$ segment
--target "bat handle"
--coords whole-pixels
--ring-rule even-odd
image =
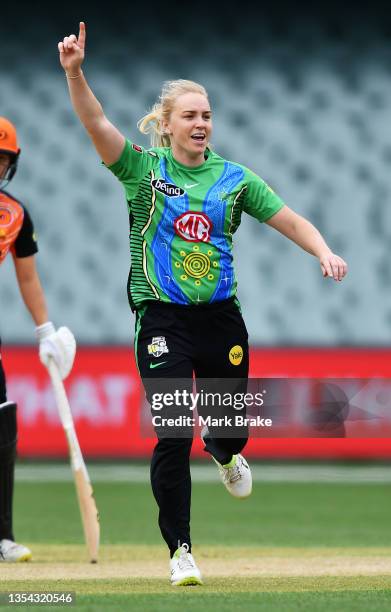
[[[65,390],[57,365],[52,359],[50,359],[47,367],[52,383],[61,421],[65,430],[73,428],[73,420],[71,411]]]

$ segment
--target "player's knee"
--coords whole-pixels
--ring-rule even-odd
[[[240,437],[236,438],[231,438],[221,439],[220,442],[221,447],[226,451],[228,455],[235,455],[241,452],[244,448],[248,440],[248,437]]]

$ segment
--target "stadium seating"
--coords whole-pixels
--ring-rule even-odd
[[[246,37],[236,34],[232,43],[223,28],[212,35],[205,26],[198,40],[196,29],[169,39],[154,29],[154,44],[145,44],[138,34],[131,40],[101,25],[89,32],[92,40],[85,71],[109,118],[133,140],[147,146],[147,140],[137,133],[136,122],[152,104],[163,80],[178,77],[197,79],[208,88],[215,113],[214,149],[225,157],[243,163],[267,180],[291,207],[315,223],[334,250],[350,263],[350,274],[341,285],[322,278],[317,261],[266,226],[246,217],[234,239],[240,298],[252,344],[265,345],[333,345],[384,344],[388,339],[391,323],[389,248],[390,241],[389,172],[391,149],[389,46],[377,31],[372,34],[377,43],[372,49],[359,30],[346,37],[337,31],[305,23],[291,31],[276,32],[264,24],[247,28]],[[17,59],[25,56],[23,41],[11,40],[6,50],[8,70],[1,64],[0,114],[10,117],[18,127],[22,150],[20,168],[10,190],[29,206],[36,225],[40,249],[39,265],[53,321],[70,326],[81,343],[129,343],[134,323],[127,304],[126,285],[129,264],[126,205],[121,187],[104,168],[71,110],[65,81],[54,54],[59,30],[47,23],[45,38],[24,63]],[[1,271],[2,334],[7,342],[31,342],[32,327],[18,294],[11,263],[7,261]],[[103,31],[110,42],[109,51],[97,42]],[[197,40],[201,50],[196,59],[190,50]]]

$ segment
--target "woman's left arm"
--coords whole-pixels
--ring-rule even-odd
[[[36,326],[40,326],[48,321],[48,314],[44,294],[37,271],[35,261],[35,255],[21,258],[14,257],[14,264],[20,292],[23,298],[24,302],[32,317]]]
[[[321,269],[324,277],[330,277],[337,281],[341,281],[347,272],[347,264],[342,258],[332,252],[326,243],[319,231],[307,220],[293,211],[286,205],[265,222],[293,241],[303,249],[314,256],[318,257]]]

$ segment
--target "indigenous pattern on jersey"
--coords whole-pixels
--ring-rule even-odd
[[[263,223],[283,207],[283,202],[263,180],[242,165],[225,160],[212,151],[207,151],[208,157],[202,165],[194,168],[187,167],[174,160],[170,148],[155,148],[146,150],[127,141],[119,161],[108,167],[124,186],[127,198],[130,224],[130,239],[131,269],[128,285],[129,300],[132,308],[137,308],[145,301],[158,300],[186,305],[191,304],[203,304],[221,301],[235,295],[237,285],[233,266],[232,237],[239,226],[243,210]]]
[[[38,250],[31,218],[24,206],[17,200],[5,191],[0,191],[0,265],[11,249],[17,258],[27,257],[36,253]]]

